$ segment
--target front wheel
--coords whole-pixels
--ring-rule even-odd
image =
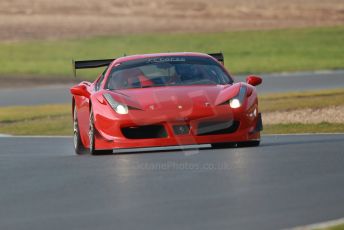
[[[241,147],[255,147],[260,145],[260,141],[245,141],[247,142],[227,143],[217,143],[211,144],[214,149],[230,148]]]
[[[236,147],[236,143],[215,143],[211,144],[212,148],[217,149],[228,148],[232,148]]]
[[[245,142],[241,142],[237,143],[237,146],[240,147],[256,147],[260,145],[260,141],[249,141]]]
[[[94,124],[94,120],[93,111],[91,107],[90,111],[89,126],[89,146],[90,144],[89,149],[90,154],[95,155],[106,155],[111,154],[114,152],[111,150],[95,150],[95,136],[96,130]]]

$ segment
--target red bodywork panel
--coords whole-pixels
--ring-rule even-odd
[[[89,148],[89,139],[88,134],[90,109],[93,110],[95,127],[97,131],[95,142],[95,149],[99,150],[108,149],[167,146],[190,144],[200,144],[260,140],[260,130],[256,130],[258,119],[258,101],[255,87],[245,83],[236,83],[225,85],[206,85],[170,86],[139,88],[109,91],[103,88],[110,71],[106,72],[99,89],[95,89],[98,79],[93,83],[83,82],[71,89],[73,93],[73,104],[76,108],[80,134],[83,145]],[[213,58],[207,55],[196,53],[169,53],[163,54],[134,55],[117,59],[110,64],[109,69],[127,61],[150,57],[171,56],[203,56]],[[110,94],[116,101],[129,106],[129,113],[123,115],[116,113],[104,98],[103,93]],[[246,87],[245,99],[241,107],[233,110],[229,105],[229,100],[238,95],[240,87]],[[140,81],[143,86],[149,86],[153,83],[141,76]],[[155,137],[140,136],[144,132]],[[86,92],[78,92],[83,88]],[[228,130],[222,132],[222,128]]]

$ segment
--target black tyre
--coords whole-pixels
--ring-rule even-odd
[[[236,143],[215,143],[211,144],[212,148],[217,149],[228,148],[232,148],[236,147]]]
[[[240,147],[256,147],[260,145],[260,141],[249,141],[245,142],[241,142],[237,143],[237,146]]]
[[[113,151],[111,150],[95,150],[95,138],[96,130],[94,124],[94,120],[93,111],[91,107],[90,111],[89,126],[89,134],[88,132],[90,146],[89,149],[90,154],[95,155],[106,155],[113,154]]]
[[[78,155],[82,155],[86,153],[86,150],[82,142],[80,135],[78,122],[77,115],[77,110],[75,105],[74,109],[73,118],[73,131],[74,131],[73,135],[74,149],[76,154]]]

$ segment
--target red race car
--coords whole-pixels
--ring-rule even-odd
[[[74,146],[77,154],[88,152],[95,154],[111,153],[117,149],[128,148],[156,147],[198,144],[210,144],[214,147],[243,146],[258,146],[260,142],[260,132],[262,128],[262,122],[258,107],[257,93],[255,87],[262,82],[261,78],[254,76],[247,77],[246,83],[242,82],[235,83],[233,79],[223,66],[223,54],[181,53],[160,53],[158,54],[151,54],[127,56],[116,59],[78,61],[74,61],[74,70],[87,68],[106,67],[105,71],[92,83],[84,81],[71,88],[74,131]]]

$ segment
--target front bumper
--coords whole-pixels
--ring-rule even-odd
[[[100,114],[96,115],[96,120],[95,124],[97,131],[95,146],[96,150],[109,149],[130,148],[153,147],[201,144],[236,142],[240,142],[260,139],[261,119],[256,110],[256,115],[252,117],[252,111],[257,108],[256,106],[246,111],[239,110],[229,110],[227,106],[218,106],[212,110],[198,110],[197,112],[189,111],[167,111],[163,114],[154,112],[138,111],[132,111],[130,115],[106,117]],[[163,132],[157,130],[156,135],[147,132],[147,136],[138,134],[138,132],[133,131],[134,135],[130,135],[130,129],[137,130],[142,127],[163,127]],[[182,126],[185,130],[178,128]]]

